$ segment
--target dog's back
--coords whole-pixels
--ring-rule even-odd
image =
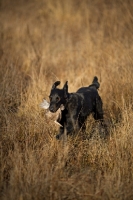
[[[96,76],[93,79],[92,84],[87,87],[83,87],[78,89],[76,93],[83,93],[85,97],[85,99],[91,99],[91,103],[92,101],[94,106],[95,104],[94,109],[94,119],[97,120],[102,120],[103,118],[103,112],[102,105],[103,105],[101,97],[99,95],[98,90],[100,86],[100,82],[99,84],[98,79]],[[89,109],[91,110],[92,106],[91,108],[92,104],[88,104]]]
[[[94,91],[99,89],[100,85],[98,81],[98,78],[95,76],[92,82],[92,84],[87,87],[83,87],[78,89],[77,92],[78,93],[83,93],[91,90]]]

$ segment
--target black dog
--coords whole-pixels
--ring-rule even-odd
[[[49,98],[50,98],[50,103],[49,110],[54,113],[55,112],[60,108],[61,104],[63,104],[65,108],[62,112],[62,117],[60,123],[63,127],[60,127],[60,132],[56,137],[58,140],[65,130],[67,134],[71,134],[74,132],[78,132],[80,129],[85,130],[85,122],[88,116],[92,113],[93,113],[94,119],[97,120],[103,120],[103,115],[102,102],[101,98],[98,93],[97,89],[98,89],[100,85],[98,82],[97,76],[96,78],[95,76],[91,85],[87,87],[83,87],[79,89],[76,93],[68,93],[68,83],[67,81],[62,89],[55,88],[60,84],[60,81],[58,81],[53,84]]]

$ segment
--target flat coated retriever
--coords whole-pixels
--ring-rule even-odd
[[[83,87],[77,90],[77,92],[73,93],[68,93],[68,82],[65,83],[62,89],[57,88],[57,87],[60,83],[60,81],[56,81],[53,85],[50,94],[49,98],[50,100],[50,104],[49,108],[50,112],[55,113],[60,107],[63,103],[64,108],[65,108],[62,112],[62,117],[60,121],[61,126],[60,129],[59,134],[55,137],[60,140],[60,136],[66,131],[67,135],[70,134],[78,132],[80,129],[84,131],[86,127],[85,123],[88,116],[92,113],[95,120],[98,120],[103,121],[103,114],[102,103],[103,105],[101,98],[98,93],[98,89],[100,86],[99,82],[97,77],[94,77],[92,84],[87,87]]]

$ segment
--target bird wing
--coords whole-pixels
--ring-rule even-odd
[[[42,103],[40,105],[41,108],[48,109],[50,104],[48,103],[50,102],[46,102],[48,101],[44,99]]]

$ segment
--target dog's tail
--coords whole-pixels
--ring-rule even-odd
[[[92,84],[88,87],[96,87],[94,88],[99,89],[100,85],[99,81],[98,83],[98,78],[95,76],[93,79]]]

